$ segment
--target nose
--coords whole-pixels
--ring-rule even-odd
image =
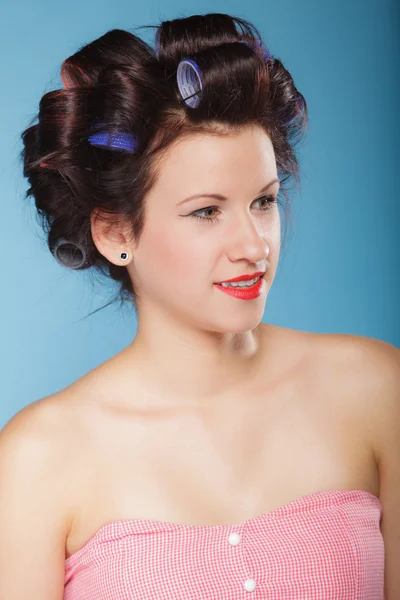
[[[255,219],[249,214],[240,213],[232,222],[231,227],[227,235],[228,252],[229,258],[233,261],[244,259],[252,263],[261,263],[264,269],[265,263],[262,262],[268,257],[270,249],[266,239],[267,233],[265,230],[265,226]]]

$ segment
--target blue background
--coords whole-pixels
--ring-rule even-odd
[[[302,181],[301,191],[292,196],[293,220],[274,283],[268,297],[263,321],[301,330],[354,334],[378,338],[400,347],[399,290],[399,202],[398,179],[399,146],[398,109],[400,61],[400,10],[397,0],[336,0],[332,2],[285,0],[210,1],[152,0],[142,3],[123,0],[70,0],[66,2],[20,0],[3,6],[0,25],[1,89],[0,99],[1,117],[0,155],[2,291],[1,296],[1,382],[0,427],[26,404],[62,389],[127,345],[137,332],[134,312],[111,306],[86,319],[81,318],[110,300],[115,288],[92,284],[85,274],[62,269],[48,251],[34,213],[32,201],[23,199],[28,184],[22,175],[20,135],[37,112],[39,100],[45,92],[62,87],[58,71],[63,60],[85,44],[113,28],[126,28],[153,43],[153,31],[134,28],[195,13],[226,12],[251,20],[259,28],[273,55],[281,59],[308,102],[310,122],[307,137],[299,152]]]

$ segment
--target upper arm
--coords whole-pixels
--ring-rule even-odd
[[[385,553],[385,600],[395,600],[400,598],[400,350],[391,344],[377,340],[371,339],[362,343],[366,345],[364,354],[365,362],[364,370],[371,410],[371,429],[378,466],[380,489],[379,495],[382,506],[382,513],[381,530],[384,541]]]
[[[10,600],[26,600],[33,597],[42,600],[55,600],[63,598],[64,586],[65,541],[67,533],[67,520],[63,515],[61,499],[63,482],[55,458],[57,454],[55,436],[45,408],[37,401],[16,414],[0,432],[0,598]]]

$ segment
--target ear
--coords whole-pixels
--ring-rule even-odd
[[[120,253],[128,250],[132,257],[134,249],[134,243],[132,237],[132,231],[127,219],[122,216],[108,213],[99,209],[94,209],[90,215],[92,237],[98,251],[110,261],[118,266],[122,264],[120,257]],[[124,265],[128,264],[125,261]]]

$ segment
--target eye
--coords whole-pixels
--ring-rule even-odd
[[[216,206],[210,206],[203,209],[197,210],[189,215],[187,215],[200,220],[203,221],[213,222],[218,220],[216,216],[199,216],[203,213],[209,213],[212,211],[219,211],[219,208]],[[259,210],[266,212],[272,209],[274,204],[277,202],[277,197],[269,195],[271,196],[263,196],[254,201],[262,203],[260,202],[267,201]]]

